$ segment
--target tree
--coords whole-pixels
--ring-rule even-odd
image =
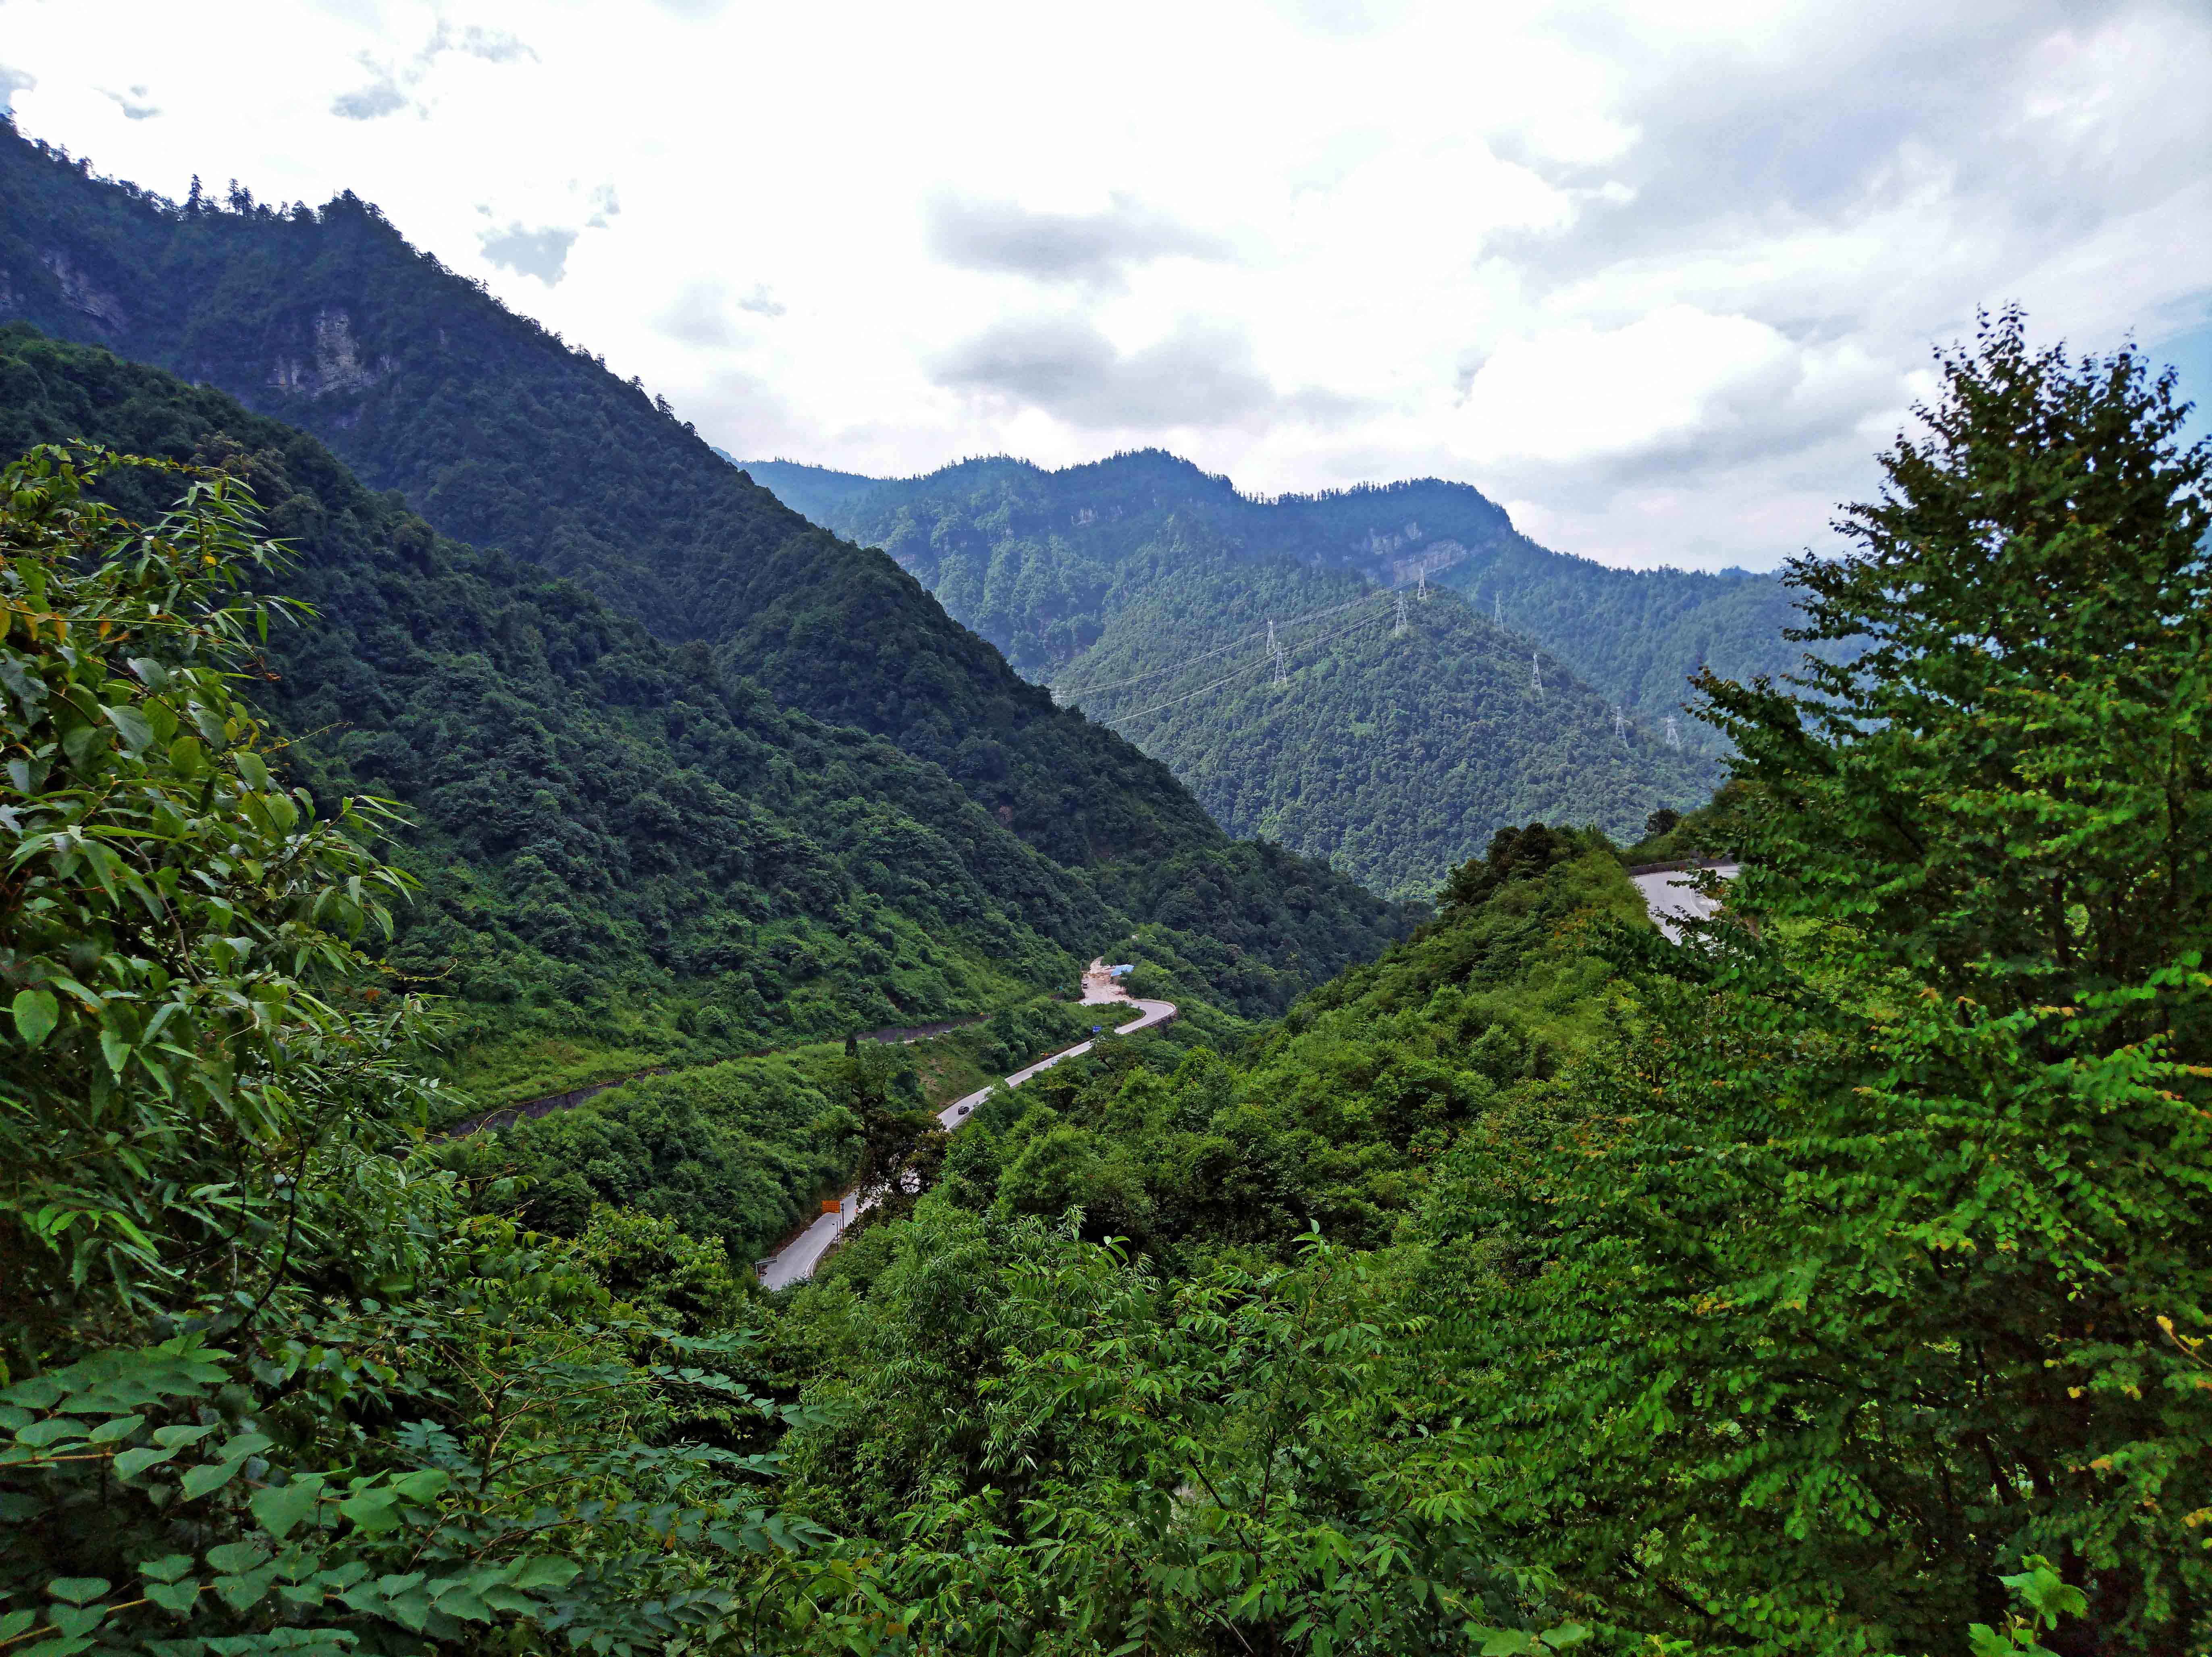
[[[2182,1654],[2212,1636],[2212,1574],[2197,1530],[2212,1502],[2212,1396],[2194,1352],[2212,1323],[2212,801],[2203,722],[2212,706],[2212,574],[2205,554],[2207,450],[2180,451],[2172,377],[2152,381],[2135,354],[2078,361],[2031,349],[2011,313],[1942,361],[1944,395],[1885,458],[1886,492],[1844,517],[1851,555],[1793,565],[1817,640],[1863,640],[1859,655],[1790,689],[1703,680],[1708,714],[1739,746],[1744,871],[1731,905],[1759,923],[1715,922],[1644,975],[1640,1026],[1582,1086],[1587,1120],[1523,1167],[1479,1152],[1468,1163],[1509,1272],[1498,1327],[1509,1377],[1502,1421],[1527,1455],[1524,1521],[1548,1533],[1560,1569],[1600,1587],[1624,1618],[1744,1651],[1954,1650],[1966,1622],[2002,1618],[2007,1573],[2044,1554],[2086,1603],[2052,1648]]]
[[[604,1225],[583,1251],[469,1212],[458,1190],[418,1147],[426,1084],[404,1065],[422,1010],[387,994],[355,944],[407,883],[365,844],[388,816],[379,802],[343,802],[327,816],[271,779],[267,735],[234,693],[275,608],[243,591],[278,555],[258,533],[252,497],[224,475],[50,447],[0,473],[0,713],[7,744],[0,778],[0,967],[13,993],[0,1040],[0,1644],[51,1657],[88,1650],[284,1650],[315,1657],[466,1639],[470,1624],[503,1624],[532,1649],[563,1637],[614,1654],[715,1621],[735,1600],[705,1578],[816,1534],[758,1504],[747,1484],[772,1462],[737,1432],[771,1437],[786,1417],[743,1386],[739,1337],[657,1328],[613,1297],[591,1265],[617,1278],[646,1247],[683,1256],[657,1309],[719,1321],[736,1294],[720,1254]],[[143,472],[187,482],[174,511],[139,525],[95,496]],[[720,1444],[686,1442],[675,1422],[710,1428]]]
[[[0,1308],[15,1333],[13,1363],[45,1358],[48,1320],[131,1319],[198,1284],[260,1303],[277,1290],[304,1219],[309,1176],[336,1176],[340,1139],[402,1132],[428,1097],[392,1060],[416,1009],[402,999],[380,1011],[353,942],[408,885],[361,844],[390,817],[378,801],[343,801],[330,819],[271,780],[269,737],[234,697],[231,680],[250,643],[284,607],[240,602],[241,583],[275,557],[253,535],[247,497],[220,475],[193,479],[175,513],[142,529],[88,496],[117,463],[49,448],[7,470],[0,594],[8,763],[0,802],[10,854],[0,917],[0,967],[12,996],[13,1037],[0,1052]],[[150,1156],[178,1183],[168,1189],[147,1178]],[[333,998],[322,986],[351,978],[361,991]]]

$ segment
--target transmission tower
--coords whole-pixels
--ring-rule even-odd
[[[1617,704],[1613,720],[1613,733],[1626,746],[1626,727],[1624,713],[1620,706]]]
[[[1267,623],[1267,652],[1271,656],[1279,654],[1273,620],[1270,619]]]
[[[1285,662],[1285,652],[1279,643],[1273,646],[1274,665],[1273,682],[1277,686],[1286,685],[1288,681]]]
[[[1539,698],[1542,695],[1544,688],[1541,678],[1540,657],[1532,652],[1532,690]]]
[[[1502,628],[1504,624],[1502,608],[1502,593],[1493,595],[1494,623]]]
[[[1666,716],[1665,731],[1665,740],[1668,747],[1680,750],[1681,744],[1675,717],[1671,713]]]
[[[1428,596],[1425,578],[1427,571],[1425,568],[1419,574],[1418,579],[1418,596],[1424,603]]]
[[[1407,602],[1402,591],[1396,595],[1395,618],[1392,636],[1402,636],[1407,630],[1408,622]]]

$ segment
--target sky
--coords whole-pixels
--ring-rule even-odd
[[[1366,0],[756,5],[739,0],[501,0],[499,4],[0,0],[0,86],[22,130],[170,196],[236,179],[264,201],[319,203],[350,188],[448,264],[652,388],[730,452],[890,476],[1001,452],[1056,466],[1159,445],[1264,494],[1432,475],[1475,484],[1546,544],[1621,565],[1765,568],[1830,538],[1834,507],[1875,487],[1874,460],[1933,387],[1931,349],[1972,337],[1978,309],[2022,304],[2034,338],[2103,351],[2132,339],[2212,400],[2212,6],[2033,0],[1627,0],[1626,3]]]

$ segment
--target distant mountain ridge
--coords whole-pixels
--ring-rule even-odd
[[[741,462],[748,474],[809,518],[865,544],[880,545],[1027,674],[1049,678],[1097,640],[1113,608],[1137,596],[1119,569],[1125,558],[1157,540],[1170,518],[1237,553],[1285,556],[1316,568],[1350,570],[1386,585],[1418,580],[1425,561],[1429,584],[1456,590],[1560,659],[1601,695],[1656,719],[1680,707],[1689,676],[1702,665],[1738,678],[1794,671],[1801,651],[1781,636],[1795,619],[1795,604],[1777,578],[1741,572],[1629,571],[1542,547],[1517,531],[1505,511],[1470,485],[1429,477],[1276,497],[1243,495],[1231,480],[1161,450],[1143,450],[1054,470],[1007,456],[969,459],[916,477],[878,480],[783,460]]]
[[[1259,499],[1171,454],[1148,450],[1053,472],[1006,457],[969,460],[916,479],[877,481],[786,461],[748,463],[747,471],[843,534],[878,543],[1012,661],[1169,764],[1224,826],[1322,858],[1392,896],[1425,896],[1502,828],[1540,820],[1595,824],[1619,839],[1638,839],[1653,810],[1699,804],[1721,778],[1717,744],[1677,712],[1698,665],[1740,677],[1786,669],[1796,652],[1781,636],[1794,607],[1774,580],[1623,572],[1547,551],[1517,534],[1504,510],[1468,486],[1431,479],[1303,496]],[[1291,619],[1364,599],[1370,624],[1390,617],[1392,588],[1415,595],[1406,634],[1376,624],[1317,640]],[[1292,658],[1280,687],[1261,667],[1260,642],[1279,622]],[[1218,652],[1242,637],[1247,675],[1221,683]]]
[[[789,711],[883,737],[951,781],[1012,835],[1086,882],[1103,911],[1138,925],[1173,913],[1185,953],[1218,974],[1226,1000],[1251,1013],[1270,1009],[1404,931],[1406,918],[1343,877],[1272,848],[1232,842],[1166,768],[1023,679],[891,560],[814,526],[722,460],[664,404],[410,246],[374,208],[346,193],[319,209],[170,202],[111,179],[0,123],[0,323],[17,321],[213,385],[320,439],[374,490],[397,491],[438,531],[562,575],[671,645],[693,645],[724,684],[756,688]]]
[[[1172,524],[1158,557],[1165,568],[1150,590],[1115,610],[1102,638],[1066,671],[1059,693],[1167,762],[1231,832],[1273,840],[1339,867],[1388,897],[1426,897],[1502,827],[1534,822],[1594,823],[1624,842],[1639,838],[1653,810],[1701,801],[1723,778],[1716,759],[1669,745],[1662,719],[1621,716],[1552,652],[1493,622],[1456,592],[1377,588],[1353,570],[1316,568],[1279,555],[1235,555]]]

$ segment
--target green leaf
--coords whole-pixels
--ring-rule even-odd
[[[325,1482],[320,1475],[308,1474],[296,1477],[285,1486],[264,1488],[256,1493],[248,1504],[255,1518],[271,1536],[280,1539],[313,1514],[319,1502]]]
[[[150,1581],[172,1582],[178,1581],[191,1571],[192,1562],[189,1555],[173,1554],[140,1563],[137,1568],[142,1577]]]
[[[85,1430],[80,1423],[64,1417],[56,1417],[36,1422],[18,1430],[15,1435],[15,1442],[31,1448],[46,1448],[62,1441],[81,1439]]]
[[[394,1527],[398,1522],[395,1510],[398,1499],[398,1492],[386,1487],[359,1492],[339,1503],[339,1511],[362,1530],[373,1533]]]
[[[234,1435],[224,1443],[218,1453],[219,1459],[224,1461],[236,1461],[261,1453],[272,1447],[274,1441],[258,1431],[247,1431]]]
[[[38,1612],[26,1609],[0,1614],[0,1642],[10,1642],[30,1630],[36,1622]]]
[[[41,1043],[58,1023],[58,1011],[56,997],[44,989],[27,988],[17,992],[13,1000],[12,1011],[18,1035],[27,1046],[34,1047]]]
[[[440,1469],[423,1469],[394,1478],[392,1488],[410,1502],[428,1502],[443,1491],[450,1482],[450,1475]]]
[[[133,1414],[111,1419],[102,1423],[89,1434],[88,1442],[94,1444],[101,1444],[128,1437],[144,1423],[143,1415]]]
[[[71,1657],[89,1647],[93,1642],[89,1637],[80,1636],[72,1637],[61,1637],[43,1641],[21,1651],[20,1657]],[[9,1657],[18,1657],[12,1649]]]
[[[270,779],[266,766],[260,757],[251,750],[240,749],[234,754],[234,762],[240,778],[248,788],[258,792],[269,788]]]
[[[52,1597],[79,1607],[109,1593],[112,1585],[108,1579],[94,1577],[55,1579],[47,1584],[46,1592]]]
[[[134,756],[141,753],[153,743],[155,735],[149,722],[135,706],[104,706],[102,712],[121,737],[127,752]]]
[[[104,1605],[58,1606],[49,1608],[48,1619],[57,1632],[67,1638],[89,1635],[106,1620],[109,1608]]]
[[[538,1555],[525,1560],[511,1578],[514,1586],[525,1590],[545,1587],[564,1587],[580,1574],[581,1566],[573,1559]]]
[[[185,1425],[180,1424],[157,1429],[151,1435],[156,1444],[172,1452],[200,1441],[218,1429],[214,1425]]]
[[[199,1465],[190,1469],[183,1476],[181,1485],[185,1499],[196,1500],[220,1489],[237,1474],[240,1466],[237,1461]]]
[[[266,1596],[276,1580],[276,1571],[273,1564],[246,1575],[219,1577],[213,1583],[214,1591],[235,1611],[244,1611]]]
[[[114,1458],[111,1466],[119,1477],[128,1478],[172,1458],[173,1451],[155,1447],[145,1447],[123,1452]]]
[[[440,1611],[459,1619],[488,1622],[493,1620],[494,1612],[464,1580],[455,1579],[436,1585],[434,1602]]]
[[[177,1582],[147,1582],[143,1588],[143,1595],[152,1603],[179,1617],[188,1615],[198,1601],[201,1589],[196,1580],[188,1579]]]
[[[257,1540],[240,1540],[209,1550],[206,1556],[209,1563],[219,1571],[239,1575],[252,1569],[267,1555],[264,1546]]]

